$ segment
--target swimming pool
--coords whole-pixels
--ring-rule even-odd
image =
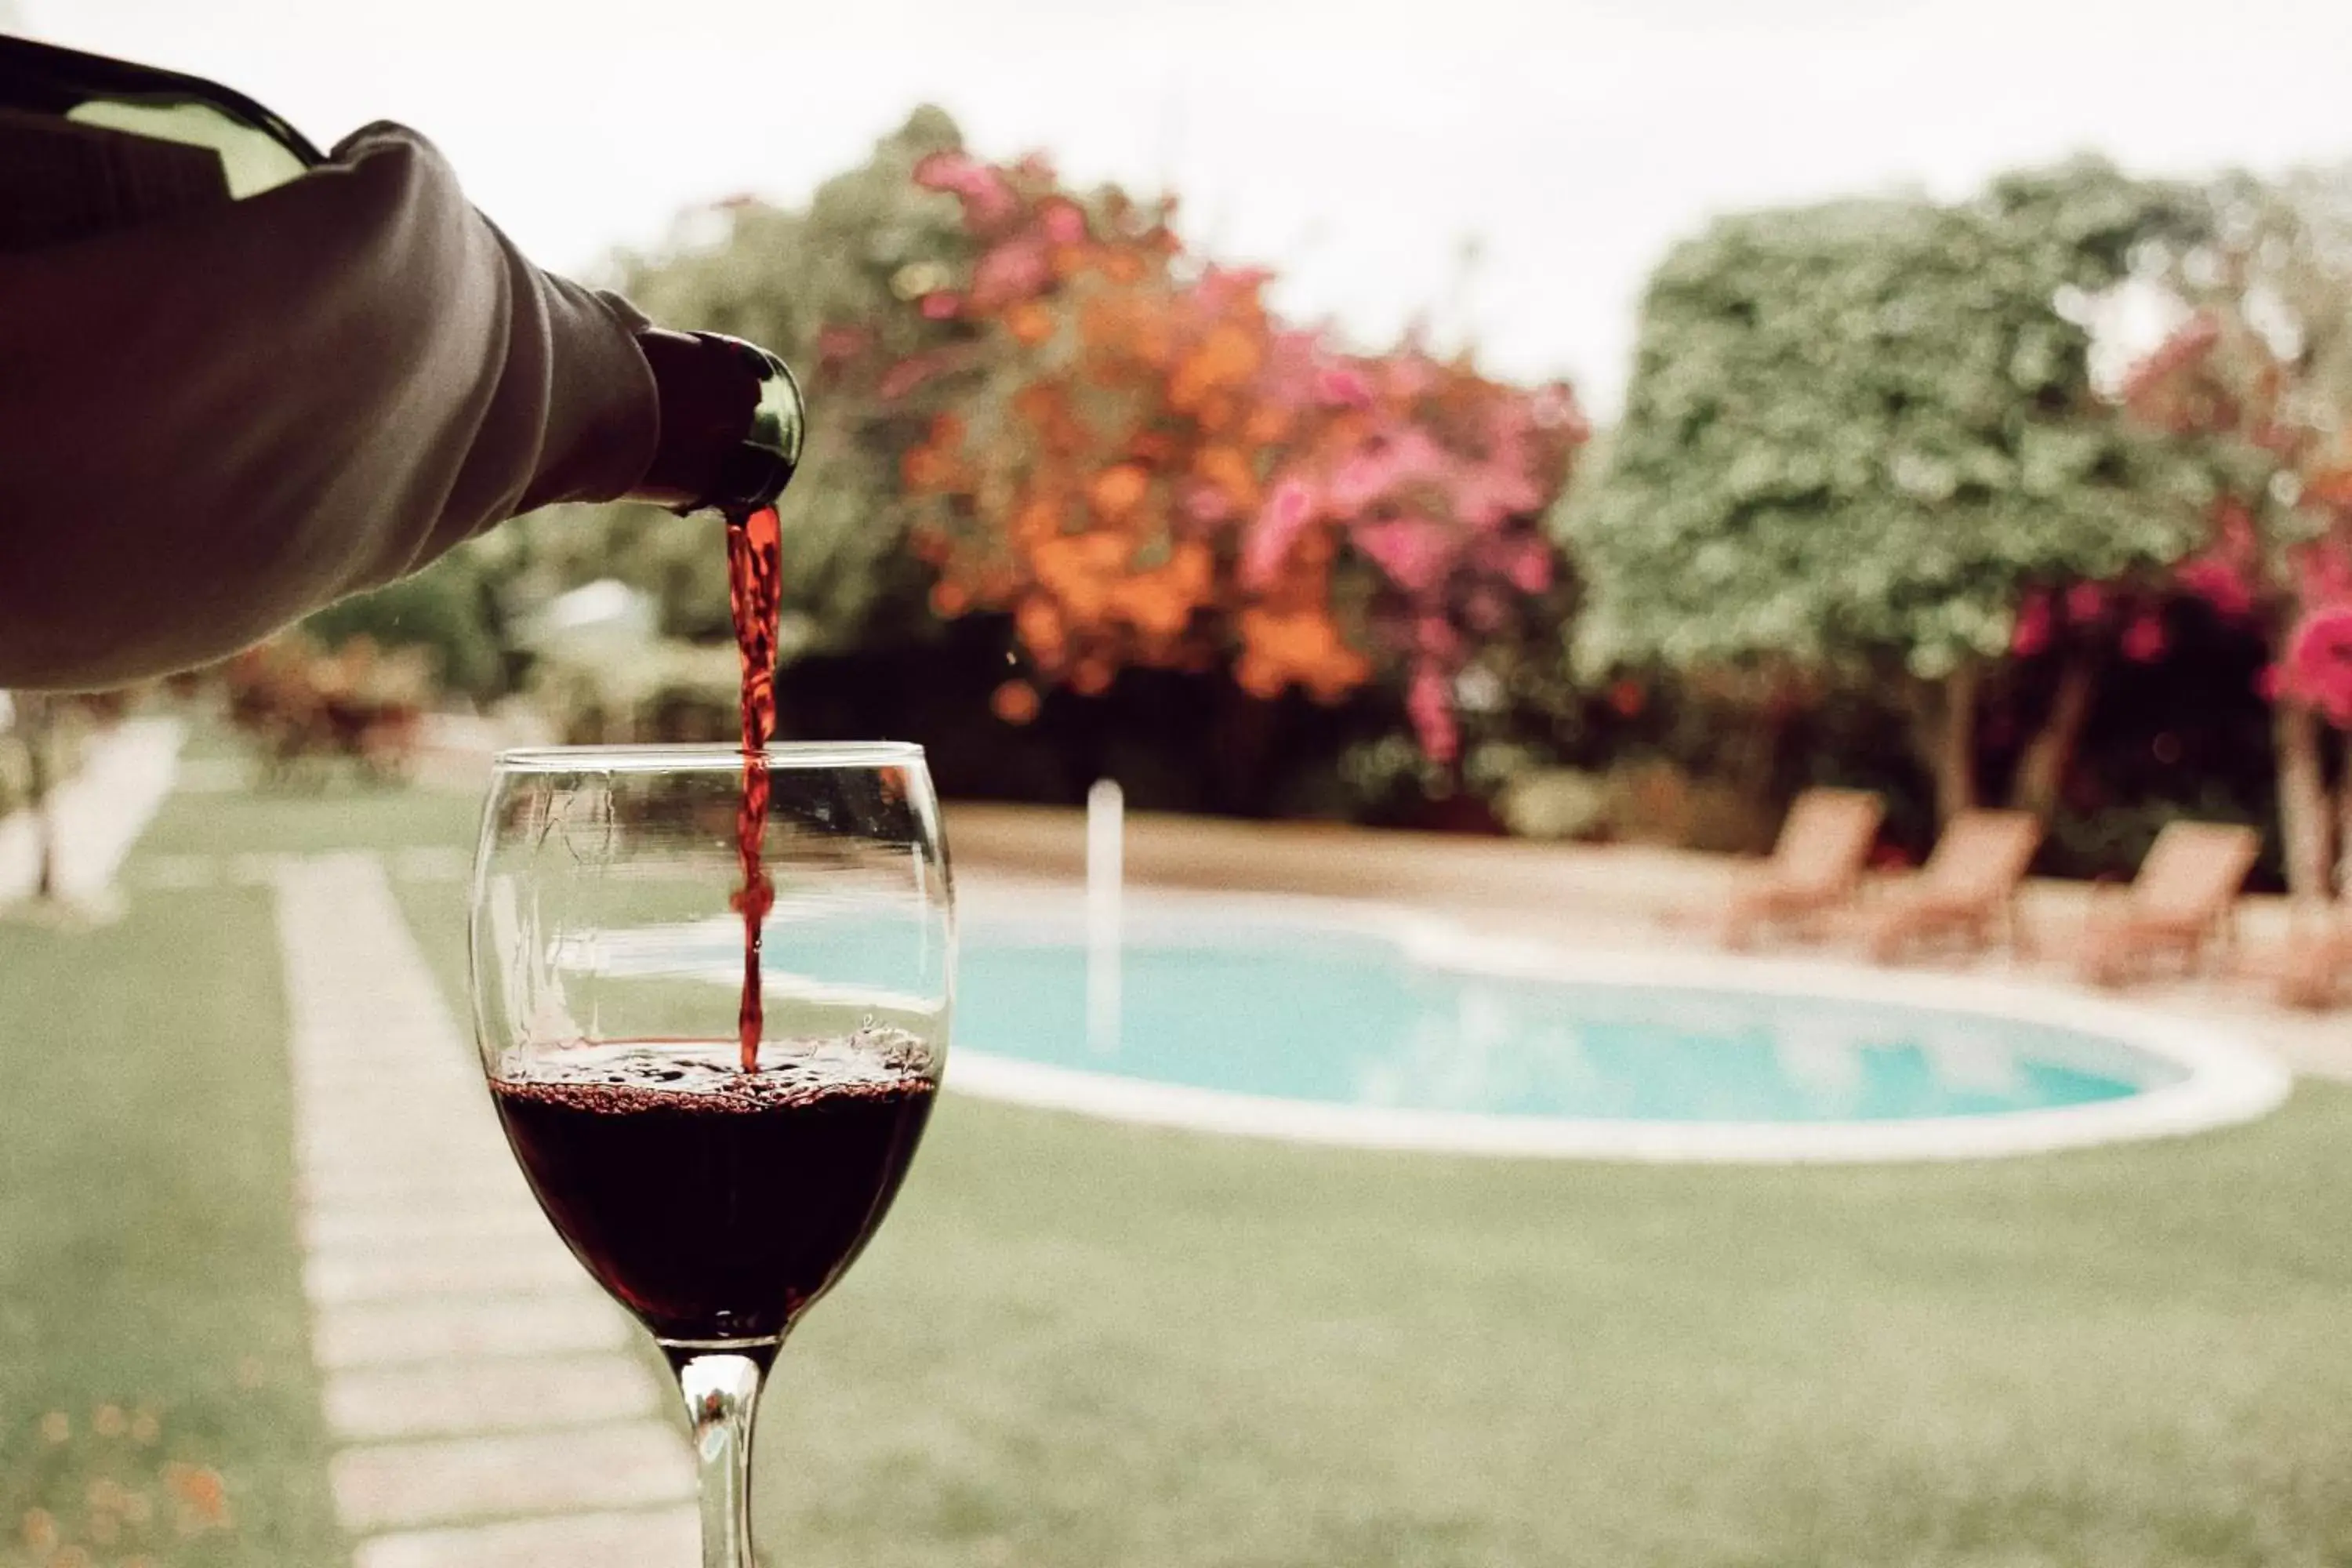
[[[1984,1156],[2182,1132],[2261,1115],[2285,1096],[2288,1077],[2266,1058],[2173,1019],[2059,990],[1851,966],[1657,952],[1592,954],[1481,938],[1395,913],[1303,901],[1159,899],[1126,918],[1116,966],[1090,964],[1085,929],[1074,914],[975,910],[961,942],[950,1088],[1127,1120],[1329,1142],[1498,1153],[1693,1160],[1866,1160]]]
[[[1396,910],[1343,901],[1155,892],[1129,899],[1114,963],[1097,963],[1077,899],[1054,889],[966,900],[946,1082],[951,1090],[1132,1121],[1332,1144],[1506,1155],[1766,1163],[1970,1158],[2194,1132],[2264,1114],[2290,1090],[2284,1068],[2205,1025],[2068,990],[1990,978],[1652,948],[1601,952],[1497,938]],[[849,906],[778,912],[765,929],[772,1024],[795,1005],[833,1020],[913,1009],[948,952],[879,940]],[[584,982],[573,1001],[595,1016],[592,975],[685,965],[712,985],[740,984],[740,927],[719,919],[599,935],[558,961]]]

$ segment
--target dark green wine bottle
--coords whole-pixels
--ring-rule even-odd
[[[325,160],[320,151],[282,119],[238,93],[196,78],[0,36],[0,247],[16,249],[57,243],[250,196],[288,183]]]
[[[288,121],[241,93],[194,77],[0,35],[0,253],[69,243],[247,200],[298,179],[328,159]],[[660,443],[635,497],[685,510],[716,507],[735,513],[770,503],[798,465],[805,414],[797,386],[780,357],[740,340],[647,328],[638,337],[661,403]]]

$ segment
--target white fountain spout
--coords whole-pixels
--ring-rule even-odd
[[[1116,780],[1097,779],[1087,795],[1087,1034],[1090,1047],[1100,1055],[1116,1053],[1119,1037],[1124,818],[1123,792]]]

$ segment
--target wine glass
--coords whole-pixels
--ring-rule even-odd
[[[753,1414],[763,1377],[793,1322],[846,1270],[889,1206],[919,1141],[936,1091],[948,1037],[954,962],[952,892],[935,799],[919,746],[866,743],[771,746],[753,756],[733,746],[558,747],[500,755],[486,804],[471,894],[471,989],[478,1048],[508,1141],[541,1206],[587,1271],[649,1328],[673,1366],[688,1410],[698,1463],[704,1568],[750,1568],[749,1463]],[[746,995],[747,930],[758,939],[758,984]],[[764,821],[755,809],[754,781],[765,784]]]

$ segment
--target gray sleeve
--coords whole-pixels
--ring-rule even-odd
[[[233,652],[341,595],[392,581],[501,519],[557,500],[612,499],[639,481],[656,445],[658,410],[652,376],[632,334],[643,321],[622,300],[540,272],[465,201],[448,167],[426,142],[395,126],[373,126],[347,140],[322,169],[240,204],[0,259],[0,687],[70,689],[113,685],[190,667]]]

